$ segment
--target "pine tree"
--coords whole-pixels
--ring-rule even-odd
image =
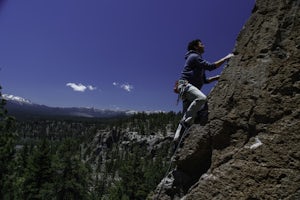
[[[55,192],[54,181],[53,177],[55,176],[54,170],[52,164],[52,154],[49,142],[45,138],[41,143],[36,146],[32,153],[32,156],[29,157],[27,167],[25,171],[24,179],[24,199],[53,199]]]
[[[13,199],[21,199],[24,197],[24,193],[23,188],[25,179],[24,175],[28,165],[27,166],[29,156],[31,152],[27,144],[25,143],[21,149],[16,153],[15,164],[13,178],[13,185],[12,190],[9,194],[13,194]]]
[[[58,158],[57,169],[58,172],[56,180],[57,195],[57,199],[64,200],[70,200],[68,199],[77,200],[85,199],[86,200],[90,199],[90,189],[91,181],[89,168],[80,160],[80,158],[77,147],[78,145],[71,139],[66,139],[60,147],[58,154]]]
[[[130,199],[140,200],[144,199],[147,195],[146,186],[145,188],[144,169],[145,168],[144,163],[143,157],[146,151],[138,146],[134,146],[131,152],[126,154],[119,171],[120,176],[121,180],[115,184],[115,186],[110,189],[109,199],[113,200],[132,200]]]
[[[8,190],[11,190],[13,181],[12,180],[11,175],[13,171],[12,167],[14,166],[13,160],[15,153],[15,145],[16,137],[12,130],[12,128],[14,120],[13,118],[8,116],[7,114],[7,110],[5,108],[6,101],[2,98],[2,94],[1,91],[0,91],[0,199],[8,198],[10,198],[5,196],[9,195]],[[0,85],[0,89],[1,90],[1,88],[2,89]]]

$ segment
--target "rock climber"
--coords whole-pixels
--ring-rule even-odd
[[[229,59],[234,55],[230,53],[216,62],[211,63],[203,59],[202,56],[205,47],[200,39],[195,39],[188,43],[187,50],[185,57],[185,65],[180,78],[177,82],[174,89],[179,95],[182,100],[183,104],[183,112],[184,114],[179,124],[174,137],[174,142],[177,143],[183,132],[193,124],[198,112],[205,105],[207,101],[207,97],[200,91],[203,84],[210,83],[219,79],[219,75],[210,78],[206,78],[205,71],[207,70],[211,71],[218,68]]]

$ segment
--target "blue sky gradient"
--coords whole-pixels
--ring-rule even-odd
[[[233,50],[237,36],[251,14],[255,1],[227,0],[126,0],[53,0],[49,1],[33,0],[9,0],[4,3],[0,13],[0,83],[3,88],[2,93],[11,94],[29,99],[33,102],[50,106],[69,107],[88,107],[116,109],[179,111],[181,106],[176,106],[177,97],[172,91],[175,80],[179,78],[183,66],[187,43],[193,39],[200,38],[206,46],[203,56],[206,60],[213,62],[224,56]],[[203,87],[204,94],[208,94],[214,84],[210,84]],[[207,75],[215,75],[221,73],[221,68]]]

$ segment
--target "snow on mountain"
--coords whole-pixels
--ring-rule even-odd
[[[132,115],[125,110],[121,111],[121,110],[98,109],[91,107],[87,108],[81,107],[51,107],[44,105],[33,103],[29,100],[22,97],[6,94],[2,94],[3,99],[7,100],[6,105],[7,110],[9,111],[10,115],[14,116],[18,118],[25,118],[37,116],[62,116],[73,117],[96,118],[105,118]]]
[[[5,100],[9,100],[17,102],[21,104],[32,104],[32,102],[30,100],[17,96],[7,94],[3,94],[2,96]]]
[[[14,116],[20,116],[24,118],[24,116],[28,117],[33,116],[66,116],[73,117],[96,118],[107,118],[112,117],[129,116],[134,114],[141,113],[139,111],[131,110],[117,110],[103,109],[99,109],[92,107],[51,107],[44,105],[33,103],[29,100],[22,97],[7,94],[3,94],[2,97],[7,100],[6,107],[9,112]],[[149,114],[163,112],[161,111],[144,111],[143,113]]]

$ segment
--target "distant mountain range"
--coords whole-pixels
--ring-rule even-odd
[[[51,107],[44,105],[33,103],[31,101],[24,98],[12,95],[3,94],[2,96],[6,101],[6,109],[8,110],[8,114],[15,117],[24,119],[28,118],[49,117],[70,117],[93,118],[106,118],[119,117],[131,115],[138,112],[129,110],[125,111],[118,110],[100,109],[93,108],[75,107]]]

